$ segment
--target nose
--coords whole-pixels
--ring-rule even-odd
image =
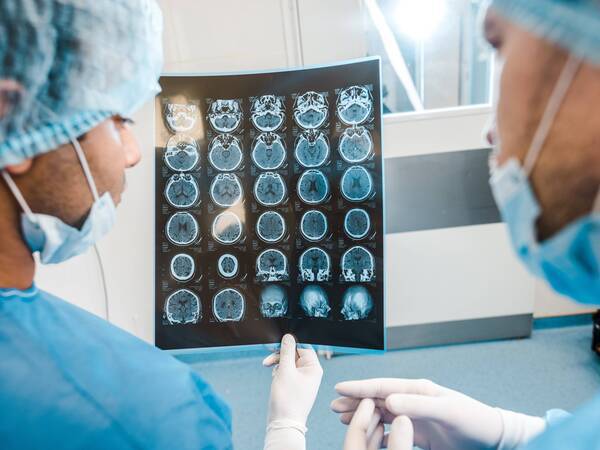
[[[128,126],[121,130],[121,138],[124,152],[125,156],[125,160],[126,168],[132,168],[140,162],[141,158],[141,149],[138,141],[131,129]]]
[[[497,135],[496,122],[495,117],[492,117],[492,118],[486,127],[485,126],[484,133],[485,139],[488,143],[489,145],[493,146],[496,142]]]

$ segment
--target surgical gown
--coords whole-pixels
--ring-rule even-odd
[[[0,289],[0,446],[3,450],[18,449],[231,449],[231,419],[229,409],[200,376],[188,367],[171,356],[97,317],[34,287],[27,290]]]

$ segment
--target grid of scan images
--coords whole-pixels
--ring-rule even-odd
[[[189,349],[275,343],[287,332],[293,332],[301,342],[363,350],[383,350],[383,207],[379,59],[370,59],[348,64],[318,68],[251,74],[211,76],[163,76],[156,106],[156,345],[166,349]]]

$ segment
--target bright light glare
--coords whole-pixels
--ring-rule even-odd
[[[398,26],[399,31],[414,40],[424,40],[432,34],[444,17],[446,10],[446,0],[398,0],[397,6],[394,12],[395,20]]]

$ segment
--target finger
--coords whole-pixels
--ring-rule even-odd
[[[447,408],[439,399],[421,395],[403,394],[393,394],[388,396],[385,402],[387,410],[392,414],[399,416],[404,415],[414,419],[420,419],[442,421],[447,418]]]
[[[429,380],[421,379],[414,380],[410,379],[380,378],[376,379],[371,379],[341,382],[336,385],[335,388],[338,394],[349,397],[362,398],[385,398],[389,395],[395,393],[417,394],[431,396],[438,396],[442,388]]]
[[[367,430],[373,414],[375,410],[375,403],[370,399],[364,399],[358,407],[351,421],[347,431],[344,443],[344,450],[365,450],[367,445]]]
[[[367,437],[370,437],[373,433],[379,424],[380,424],[381,416],[380,412],[376,409],[375,409],[368,425],[366,433]]]
[[[413,450],[413,426],[411,420],[405,416],[398,416],[392,423],[390,427],[390,432],[388,438],[388,450]]]
[[[355,411],[359,404],[361,399],[346,397],[340,397],[335,399],[331,402],[330,407],[334,412],[339,413],[343,413],[353,411]]]
[[[279,363],[279,353],[272,353],[263,360],[262,364],[266,367],[270,367],[274,365]]]
[[[313,348],[301,348],[297,347],[297,351],[299,355],[299,358],[297,362],[297,367],[304,367],[314,365],[320,366],[319,360],[317,354]]]
[[[287,369],[296,368],[296,342],[293,336],[289,334],[283,336],[281,344],[279,362],[281,368]]]
[[[383,424],[378,424],[375,429],[372,435],[368,438],[367,449],[370,450],[380,450],[383,438],[385,432]]]
[[[345,425],[349,425],[353,417],[355,412],[354,411],[352,412],[344,413],[340,415],[340,419],[341,423]]]

